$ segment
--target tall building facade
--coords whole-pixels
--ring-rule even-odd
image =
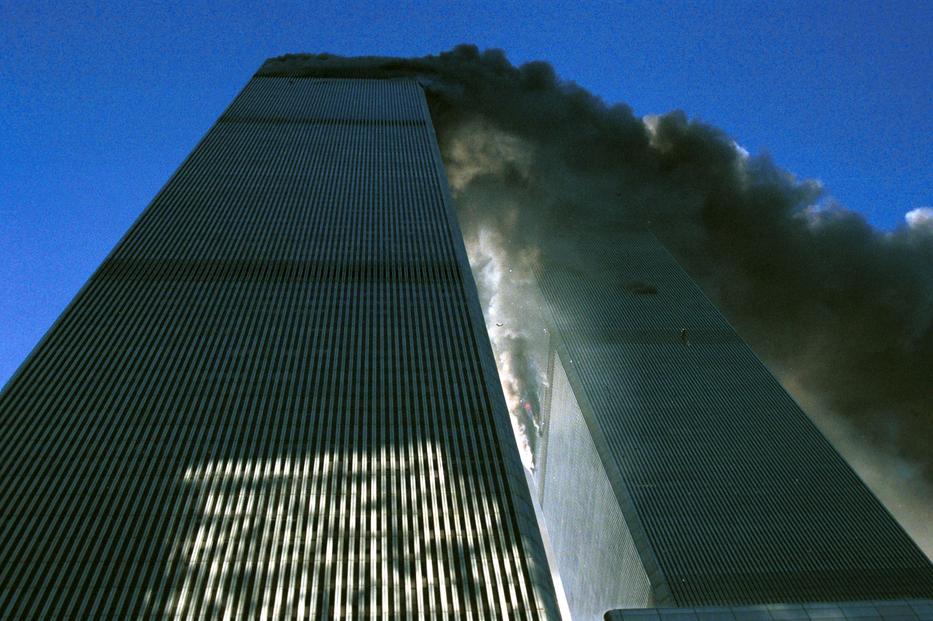
[[[448,191],[423,91],[413,80],[309,79],[284,76],[252,78],[76,297],[0,394],[0,619],[257,618],[331,618],[544,619],[557,617],[552,581]]]
[[[534,506],[513,436],[422,88],[413,78],[376,79],[381,61],[297,60],[270,64],[248,83],[77,296],[0,395],[0,619],[59,618],[557,619],[557,599]],[[654,237],[635,229],[618,235],[612,248],[587,248],[584,261],[551,262],[546,248],[537,279],[550,316],[548,382],[534,493],[573,618],[642,621],[841,619],[933,620],[933,571],[928,561]],[[588,247],[569,230],[554,233],[555,246]]]
[[[600,619],[611,609],[660,608],[676,618],[757,619],[873,618],[933,619],[933,566],[650,231],[635,228],[614,235],[612,247],[590,247],[584,257],[566,249],[587,247],[587,240],[572,238],[572,232],[555,234],[549,256],[562,256],[562,262],[543,260],[536,277],[552,319],[544,431],[537,462],[537,494],[574,620]],[[605,618],[659,620],[657,612],[618,611]]]

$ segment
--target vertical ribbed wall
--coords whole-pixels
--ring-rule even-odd
[[[544,618],[555,610],[550,580],[458,230],[452,216],[423,92],[414,81],[254,78],[246,87],[87,284],[0,396],[0,617],[5,618],[305,618]]]
[[[657,609],[613,610],[605,615],[604,621],[683,621],[700,619],[704,621],[899,621],[933,621],[933,599],[907,599],[901,600],[786,603],[734,606],[661,608]]]
[[[633,532],[645,532],[642,554],[658,565],[677,605],[798,601],[829,601],[930,596],[933,591],[933,569],[926,558],[655,238],[647,233],[618,234],[613,250],[603,255],[589,247],[580,265],[546,264],[537,275],[556,322],[567,372],[591,425],[600,431],[597,445]],[[548,445],[547,459],[554,460],[553,439]],[[561,415],[551,405],[551,425]]]
[[[611,608],[643,608],[653,604],[651,584],[611,485],[559,356],[554,354],[551,365],[549,395],[548,451],[539,467],[545,470],[538,484],[544,518],[558,568],[574,621],[601,621],[604,613]]]

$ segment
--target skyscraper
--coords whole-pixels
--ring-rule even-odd
[[[252,79],[91,278],[5,388],[0,399],[0,618],[343,618],[542,619],[556,616],[553,587],[448,190],[422,88],[413,80],[302,79],[285,76]]]
[[[571,252],[543,252],[543,256],[560,255],[562,262],[543,260],[536,278],[553,318],[545,434],[538,460],[538,495],[574,619],[598,619],[611,608],[735,606],[737,614],[755,618],[808,619],[808,614],[843,615],[844,608],[826,608],[831,603],[864,600],[922,600],[923,617],[911,612],[911,602],[893,602],[907,620],[933,617],[933,566],[665,249],[653,234],[634,225],[630,231],[614,233],[612,247],[592,247],[575,263]],[[562,231],[554,236],[553,247],[587,247],[586,242]],[[852,615],[881,619],[881,613],[864,604],[851,604]],[[781,603],[778,616],[747,606]],[[822,605],[808,612],[805,603]]]
[[[555,591],[444,176],[425,97],[412,68],[393,72],[393,60],[315,58],[271,63],[251,80],[93,276],[0,395],[0,618],[339,618],[544,619],[558,616]],[[635,227],[613,237],[612,248],[590,247],[571,230],[554,232],[552,242],[586,252],[544,252],[537,279],[550,316],[550,382],[535,490],[575,619],[714,619],[933,618],[931,565],[654,237]]]

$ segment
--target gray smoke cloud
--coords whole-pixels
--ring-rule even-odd
[[[461,46],[440,55],[413,59],[344,59],[328,56],[287,56],[267,62],[260,74],[307,70],[315,75],[416,77],[425,86],[510,406],[527,465],[531,468],[546,362],[532,270],[540,255],[585,263],[593,248],[612,245],[614,232],[632,226],[648,228],[658,236],[920,544],[933,555],[933,532],[928,524],[933,495],[933,208],[919,208],[907,214],[903,225],[893,232],[876,231],[861,217],[826,197],[819,183],[797,179],[764,156],[751,156],[720,130],[688,119],[682,112],[641,119],[623,104],[608,105],[572,82],[561,81],[544,61],[513,66],[501,51]],[[566,240],[587,239],[585,249]]]

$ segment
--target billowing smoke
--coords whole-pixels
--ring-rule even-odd
[[[531,271],[521,263],[512,268],[513,260],[496,230],[484,229],[467,239],[468,254],[477,284],[490,338],[494,351],[505,398],[512,416],[511,420],[525,468],[533,469],[536,446],[540,431],[539,417],[541,396],[546,380],[544,367],[529,349],[534,341],[532,332],[541,322],[529,322],[529,315],[536,315],[543,306],[533,298],[537,289],[529,278]]]
[[[546,371],[548,348],[547,320],[544,314],[544,304],[533,275],[539,248],[523,239],[513,241],[506,235],[525,218],[521,210],[528,208],[521,199],[511,202],[496,182],[514,168],[519,175],[528,175],[529,149],[519,140],[476,121],[453,129],[444,145],[449,182],[459,204],[466,245],[491,341],[496,357],[500,378],[524,465],[533,471],[541,426],[541,403],[547,383]],[[494,205],[494,214],[488,213]]]
[[[614,233],[625,227],[645,227],[661,239],[755,350],[926,549],[933,552],[933,534],[923,522],[933,501],[933,208],[919,208],[907,214],[904,225],[892,232],[875,231],[863,218],[824,196],[819,183],[798,180],[763,156],[751,156],[716,128],[690,121],[681,111],[642,120],[624,105],[607,105],[575,84],[559,80],[548,63],[532,62],[515,68],[502,53],[461,46],[438,56],[415,59],[328,60],[340,75],[416,76],[425,86],[477,278],[492,339],[526,458],[533,452],[541,391],[540,327],[529,310],[535,308],[532,271],[538,256],[585,262],[599,246],[611,247]],[[262,71],[270,74],[302,64],[303,56],[271,60]],[[585,249],[566,241],[587,239]],[[326,74],[316,62],[315,75]]]

